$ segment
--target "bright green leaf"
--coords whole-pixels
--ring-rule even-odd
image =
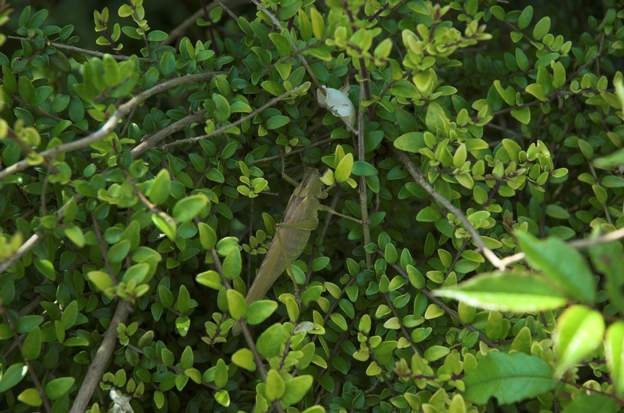
[[[557,357],[556,375],[560,377],[571,367],[584,360],[593,353],[596,348],[601,344],[605,327],[603,318],[600,313],[582,305],[575,305],[568,308],[558,319],[553,335],[553,340]]]
[[[567,301],[564,294],[547,282],[546,277],[518,272],[495,272],[491,273],[480,274],[454,287],[435,290],[435,295],[455,299],[475,307],[496,311],[527,312],[534,312],[554,309],[563,306]]]

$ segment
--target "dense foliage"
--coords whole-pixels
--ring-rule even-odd
[[[205,5],[178,28],[151,27],[149,2],[131,0],[119,7],[93,10],[96,45],[82,43],[70,25],[47,24],[48,10],[0,4],[2,82],[0,107],[0,410],[8,412],[197,412],[201,411],[374,412],[617,412],[624,404],[624,249],[624,88],[620,68],[624,51],[624,8],[616,1],[593,2],[589,18],[578,19],[581,1],[521,6],[505,1],[349,0],[219,1]],[[262,299],[250,303],[244,298],[270,248],[280,253],[289,267]]]

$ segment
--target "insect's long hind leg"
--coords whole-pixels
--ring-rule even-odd
[[[299,186],[298,185],[298,182],[289,176],[285,171],[285,164],[284,155],[282,151],[280,149],[281,174],[282,178],[295,187]]]
[[[322,211],[350,220],[359,224],[362,224],[363,221],[357,218],[344,214],[341,213],[335,210],[328,206],[324,205],[320,205],[319,207],[319,211]]]

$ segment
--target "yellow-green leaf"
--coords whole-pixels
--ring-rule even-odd
[[[575,305],[568,308],[558,319],[553,335],[553,340],[557,357],[557,363],[555,372],[557,377],[561,377],[568,369],[587,358],[598,348],[602,341],[605,327],[602,315],[598,312],[588,307],[580,305]]]

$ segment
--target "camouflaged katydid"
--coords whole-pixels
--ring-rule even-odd
[[[326,194],[323,190],[319,172],[315,169],[307,169],[302,180],[292,193],[286,208],[282,223],[278,224],[276,231],[270,246],[261,264],[256,277],[248,291],[246,298],[247,304],[264,297],[276,281],[286,270],[303,252],[307,244],[311,233],[318,227],[318,211],[323,207],[319,200],[325,198]],[[236,323],[232,330],[234,335],[238,335],[240,331],[240,326]]]
[[[315,169],[308,169],[302,181],[296,188],[292,194],[287,205],[282,223],[277,225],[277,229],[270,246],[261,264],[259,271],[248,292],[246,299],[248,303],[263,298],[275,282],[284,272],[303,252],[309,239],[311,232],[315,230],[318,225],[318,211],[323,208],[319,200],[326,197],[322,187],[319,171]]]

